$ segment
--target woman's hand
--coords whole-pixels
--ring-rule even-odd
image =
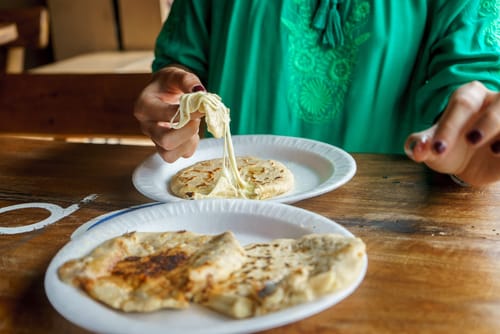
[[[160,156],[167,162],[173,162],[182,157],[190,157],[195,151],[200,139],[199,134],[199,126],[202,115],[198,113],[191,114],[191,121],[180,129],[176,130],[171,128],[171,122],[177,111],[179,106],[179,99],[182,94],[205,90],[198,77],[194,74],[178,66],[170,66],[156,72],[152,80],[145,88],[140,95],[135,105],[134,111],[134,115],[139,122],[143,133],[151,138],[155,145]]]
[[[451,97],[447,107],[437,124],[430,128],[421,132],[410,135],[405,143],[405,150],[409,157],[418,162],[423,162],[432,169],[441,173],[454,174],[470,185],[481,186],[500,181],[500,93],[489,90],[482,84],[478,82],[472,82],[457,89]]]

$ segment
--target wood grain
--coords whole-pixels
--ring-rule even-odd
[[[366,278],[355,292],[337,305],[309,318],[264,333],[498,333],[500,327],[500,186],[479,189],[458,187],[445,176],[439,176],[401,156],[354,154],[358,167],[355,177],[344,186],[329,193],[293,204],[333,219],[363,239],[367,245],[369,263]],[[0,207],[27,202],[46,202],[68,206],[93,193],[98,195],[97,199],[60,221],[39,231],[12,236],[0,235],[0,333],[87,333],[60,316],[51,306],[43,291],[43,279],[48,263],[61,247],[69,241],[71,233],[83,223],[104,213],[151,201],[137,192],[131,182],[131,175],[136,166],[153,153],[153,148],[116,145],[99,145],[0,138]],[[0,225],[37,221],[44,213],[23,210],[6,216],[0,214]]]

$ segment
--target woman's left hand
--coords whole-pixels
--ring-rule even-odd
[[[476,186],[482,186],[500,181],[500,93],[489,90],[481,82],[472,82],[458,88],[452,95],[446,109],[437,124],[428,129],[421,132],[411,134],[405,144],[405,150],[408,156],[417,162],[422,162],[435,171],[440,173],[453,174],[469,184]]]

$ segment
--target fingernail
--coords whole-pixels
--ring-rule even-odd
[[[417,140],[414,140],[410,142],[409,147],[410,151],[413,151],[415,148],[417,144]]]
[[[476,144],[482,140],[483,136],[482,132],[478,130],[471,130],[466,136],[467,140],[472,144]]]
[[[192,92],[206,91],[207,90],[203,87],[205,86],[199,85],[197,85],[192,88]]]
[[[164,122],[160,121],[161,122],[157,122],[157,125],[161,127],[167,128],[171,128],[172,126],[172,124],[168,122]]]
[[[500,154],[500,140],[495,141],[491,146],[491,149],[493,153],[498,154]]]
[[[405,153],[410,157],[413,157],[414,155],[414,150],[416,146],[417,142],[416,140],[413,140],[406,146],[404,148]]]
[[[442,154],[446,149],[446,144],[441,141],[436,141],[433,146],[434,151],[439,154]]]

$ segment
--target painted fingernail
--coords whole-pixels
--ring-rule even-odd
[[[409,147],[410,151],[413,151],[417,145],[417,140],[414,140],[410,142]]]
[[[500,154],[500,140],[495,141],[491,146],[491,149],[493,153],[498,154]]]
[[[476,144],[480,142],[483,138],[483,135],[481,131],[477,130],[471,130],[466,136],[467,140],[472,144]]]
[[[441,141],[436,141],[433,146],[434,151],[439,154],[442,154],[446,149],[446,144]]]
[[[410,157],[413,157],[414,153],[414,150],[416,146],[417,142],[416,140],[413,140],[406,146],[404,148],[405,153]]]
[[[195,92],[206,91],[205,87],[201,85],[197,85],[192,88],[192,92]]]

